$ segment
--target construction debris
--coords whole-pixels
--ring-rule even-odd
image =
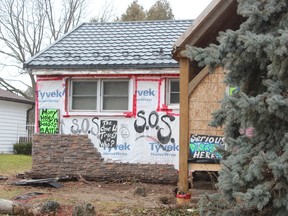
[[[9,177],[0,175],[0,180],[7,180],[8,178]]]
[[[23,180],[11,183],[12,185],[21,186],[51,186],[55,188],[59,188],[64,186],[63,185],[59,183],[58,184],[59,178],[47,178],[45,179],[37,179],[27,180]]]

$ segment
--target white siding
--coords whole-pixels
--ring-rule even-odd
[[[26,123],[26,117],[27,111],[31,106],[31,105],[13,102],[0,100],[0,153],[13,153],[13,144],[17,143],[20,136],[24,136],[27,134],[26,131],[25,127],[18,127],[21,125],[25,125]]]

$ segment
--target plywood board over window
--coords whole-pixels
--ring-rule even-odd
[[[198,84],[191,93],[189,97],[189,134],[205,134],[215,136],[220,136],[224,133],[222,128],[215,128],[208,125],[212,118],[212,113],[220,108],[220,102],[223,98],[226,90],[226,86],[223,82],[225,73],[221,67],[219,67],[211,74],[206,75]]]

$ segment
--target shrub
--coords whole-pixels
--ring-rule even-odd
[[[29,155],[31,155],[32,151],[32,142],[28,142],[26,143],[17,143],[13,145],[13,149],[16,154]]]

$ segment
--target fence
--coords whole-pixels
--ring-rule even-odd
[[[35,131],[35,125],[33,124],[18,124],[17,127],[17,139],[19,143],[21,143],[32,142],[32,137]]]

